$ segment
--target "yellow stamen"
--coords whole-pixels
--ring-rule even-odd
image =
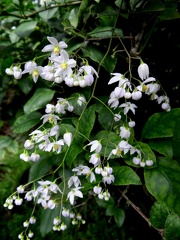
[[[53,51],[54,51],[54,52],[57,56],[60,52],[60,47],[58,46],[56,46]]]
[[[67,67],[67,63],[63,62],[65,63],[61,63],[60,65],[62,69],[66,69]]]
[[[39,75],[37,74],[39,74],[37,70],[35,70],[33,72],[33,76],[35,77]]]

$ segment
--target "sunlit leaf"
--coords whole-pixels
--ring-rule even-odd
[[[53,9],[49,9],[45,11],[39,13],[39,15],[42,19],[43,20],[46,22],[50,19],[55,16],[55,15],[58,11],[58,8],[51,8]]]
[[[12,139],[8,136],[0,136],[0,149],[6,148],[12,143]]]
[[[145,138],[154,138],[171,137],[173,136],[173,132],[175,127],[176,121],[180,120],[180,108],[175,108],[177,109],[173,109],[169,112],[154,113],[147,121],[143,129],[142,133],[142,137]]]
[[[158,201],[157,200],[151,208],[150,213],[150,221],[153,226],[153,227],[158,228],[164,229],[165,227],[165,222],[167,218],[168,214],[169,216],[169,211],[165,203]]]
[[[33,127],[40,122],[41,114],[37,112],[31,112],[33,113],[23,115],[16,119],[16,121],[14,123],[13,128],[15,133],[21,133],[26,132],[32,128]]]
[[[165,158],[158,158],[157,164],[156,168],[149,169],[145,169],[144,174],[146,186],[149,192],[159,201],[161,201],[165,203],[170,210],[175,212],[180,215],[180,200],[179,202],[180,194],[180,168],[178,163],[174,160],[168,160]]]
[[[14,31],[15,34],[20,37],[25,37],[30,35],[34,30],[37,24],[37,21],[31,20],[29,21],[25,21],[20,24]]]
[[[171,213],[167,218],[165,225],[165,228],[164,232],[166,240],[179,240],[180,238],[180,219],[178,215],[174,213]]]
[[[51,101],[55,93],[56,92],[52,90],[47,88],[40,88],[36,90],[34,94],[28,101],[24,106],[24,111],[27,115],[28,114],[44,107],[45,107],[45,105]]]
[[[140,179],[138,175],[133,171],[133,169],[127,166],[122,166],[118,165],[120,166],[116,166],[112,169],[114,169],[115,183],[114,181],[113,185],[131,185],[129,184],[136,185],[140,185],[142,184]]]
[[[75,29],[78,25],[78,8],[74,8],[70,11],[69,16],[68,18],[70,23]]]
[[[96,28],[92,31],[89,33],[87,34],[90,35],[91,37],[100,38],[108,38],[112,37],[113,29],[112,27],[98,27]],[[116,35],[120,37],[121,38],[123,37],[123,33],[121,29],[115,28],[114,33]]]

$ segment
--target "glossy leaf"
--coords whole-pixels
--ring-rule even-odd
[[[51,8],[53,9],[49,9],[45,11],[39,13],[39,15],[43,21],[44,20],[46,22],[50,19],[55,16],[55,15],[58,11],[58,8]]]
[[[104,53],[100,51],[100,49],[94,46],[90,45],[87,48],[83,49],[82,49],[84,57],[88,57],[94,61],[99,64],[100,63],[102,63],[102,65],[107,71],[111,73],[113,72],[116,65],[117,59],[114,57],[110,56],[106,56],[105,60],[104,57]]]
[[[115,28],[114,33],[113,32],[113,31],[112,27],[98,27],[96,28],[92,31],[89,33],[87,34],[91,36],[91,37],[98,38],[111,38],[112,36],[112,32],[115,35],[116,35],[121,38],[123,37],[123,33],[121,29]]]
[[[119,166],[121,165],[113,167],[114,171],[115,181],[113,184],[114,185],[131,185],[129,184],[136,185],[140,185],[142,184],[140,179],[138,175],[133,171],[133,169],[127,166]]]
[[[8,136],[0,136],[0,149],[7,148],[8,148],[8,146],[12,143],[12,139]]]
[[[161,139],[155,139],[148,141],[148,144],[152,149],[165,156],[168,158],[172,158],[173,156],[173,151],[171,142],[169,138],[165,138]]]
[[[177,109],[173,109],[169,112],[166,112],[156,113],[151,116],[146,123],[143,129],[142,133],[142,137],[145,138],[154,138],[171,137],[173,136],[173,132],[175,127],[176,121],[180,120],[180,108],[175,108]]]
[[[109,111],[110,110],[106,108],[108,107],[103,107],[99,112],[98,119],[100,123],[106,131],[107,130],[111,130],[113,122],[114,122],[114,115]]]
[[[116,211],[114,213],[114,218],[116,223],[118,227],[121,227],[123,225],[125,218],[125,214],[123,210],[119,208],[116,208]]]
[[[25,21],[20,24],[14,31],[15,34],[20,37],[26,37],[30,35],[34,30],[37,24],[37,21],[32,20],[30,21]]]
[[[80,153],[84,150],[83,149],[82,145],[80,145],[75,142],[73,142],[70,147],[66,156],[66,162],[69,168],[71,168],[71,166],[74,161],[78,155]]]
[[[78,25],[78,9],[77,8],[73,8],[70,12],[69,15],[69,16],[68,18],[70,23],[75,29]]]
[[[42,108],[51,101],[55,93],[56,92],[52,90],[47,88],[40,88],[36,90],[34,94],[28,101],[24,106],[24,111],[27,115],[28,114]]]
[[[165,229],[164,232],[166,240],[179,240],[180,238],[180,219],[178,215],[174,213],[171,213],[167,218],[165,225]]]
[[[107,201],[103,199],[96,198],[96,201],[99,206],[105,208],[109,208],[113,206],[113,208],[115,203],[113,198],[111,196],[110,199]]]
[[[172,144],[174,156],[174,157],[180,164],[180,132],[179,121],[177,120],[174,130],[173,135]]]
[[[41,114],[37,112],[31,112],[30,114],[26,114],[17,118],[15,122],[14,123],[13,128],[15,133],[23,133],[28,131],[29,130],[41,121],[40,118],[41,118]]]
[[[58,215],[59,217],[60,207],[61,206],[57,207],[53,209],[43,209],[41,216],[40,229],[41,234],[43,238],[52,230],[53,226],[53,222],[54,218],[56,218]]]
[[[169,216],[169,211],[165,203],[158,201],[157,200],[151,208],[150,213],[150,221],[153,226],[153,227],[158,228],[164,229],[165,227],[165,222],[167,218],[168,214]]]
[[[144,173],[145,181],[146,186],[149,192],[159,201],[161,201],[165,203],[170,210],[175,212],[180,215],[180,200],[179,202],[180,194],[180,168],[178,163],[174,160],[168,160],[165,158],[158,158],[157,164],[156,168],[149,169],[145,169]]]
[[[8,147],[8,151],[14,154],[17,154],[19,149],[19,145],[17,141],[15,140],[14,139]]]
[[[92,130],[94,126],[96,115],[95,117],[95,113],[96,105],[92,105],[91,107],[87,108],[84,112],[82,116],[79,120],[78,125],[78,136],[76,136],[76,138],[78,137],[78,140],[79,144],[82,144],[82,141],[84,141],[88,139]]]

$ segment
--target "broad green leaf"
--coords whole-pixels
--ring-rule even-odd
[[[169,112],[156,113],[151,116],[147,121],[143,129],[142,133],[142,137],[145,138],[156,138],[171,137],[173,136],[173,132],[175,127],[176,121],[180,120],[180,108],[177,108],[173,109]]]
[[[29,180],[28,180],[29,182],[41,177],[43,177],[52,167],[54,163],[54,161],[55,157],[54,159],[50,154],[46,156],[42,156],[39,161],[35,162],[30,169],[29,174]]]
[[[170,139],[166,138],[161,138],[163,139],[153,139],[148,141],[148,144],[152,149],[165,156],[168,158],[172,158],[173,156],[173,152],[172,145]]]
[[[116,211],[114,213],[114,218],[116,223],[118,227],[121,227],[123,224],[125,219],[125,215],[124,210],[120,209],[121,208],[116,208]]]
[[[154,153],[151,148],[150,148],[148,144],[141,142],[137,142],[133,145],[135,145],[135,147],[141,151],[142,158],[145,162],[147,160],[151,160],[153,161],[153,165],[150,167],[147,168],[151,168],[156,167],[156,157]],[[125,155],[125,161],[128,165],[137,167],[137,165],[134,165],[133,161],[132,163],[132,158],[134,157],[133,155],[129,155],[126,157]]]
[[[107,130],[111,130],[112,126],[113,121],[114,123],[114,118],[113,114],[109,111],[110,110],[106,108],[108,107],[103,107],[99,112],[98,119],[100,123],[106,131]]]
[[[119,136],[118,136],[113,132],[111,132],[104,130],[102,131],[101,131],[96,135],[96,139],[100,141],[101,141],[102,147],[102,152],[105,157],[108,157],[111,151],[116,148],[116,144],[117,146],[118,144],[121,140]],[[117,159],[117,156],[114,156],[115,159],[116,157]],[[113,156],[112,157],[110,158],[113,158]]]
[[[17,118],[15,122],[14,121],[13,129],[15,133],[22,133],[26,132],[32,128],[33,127],[40,122],[41,114],[37,112],[31,112],[30,114],[26,114]]]
[[[55,217],[59,216],[60,211],[60,207],[60,206],[53,209],[43,209],[43,210],[41,214],[40,231],[43,238],[52,230],[53,226],[53,222],[54,218],[57,218]]]
[[[80,118],[78,124],[78,132],[76,133],[79,135],[75,137],[77,138],[78,136],[78,143],[81,144],[82,144],[82,142],[88,139],[92,130],[94,126],[96,116],[95,115],[96,105],[92,105],[84,111],[82,116]]]
[[[1,160],[5,157],[6,151],[5,149],[1,149],[0,147],[0,160]]]
[[[29,21],[25,21],[20,24],[14,31],[15,34],[20,37],[26,37],[30,35],[34,30],[37,24],[37,21],[31,20]]]
[[[90,0],[82,0],[78,11],[78,17],[79,23],[85,22],[82,20],[86,19],[84,17],[84,15],[87,15],[87,11],[89,6],[90,6]]]
[[[34,94],[28,101],[24,106],[24,111],[27,115],[28,114],[42,108],[51,101],[55,93],[56,92],[50,89],[44,88],[40,88],[36,90]]]
[[[157,167],[155,168],[149,169],[145,169],[144,173],[145,181],[146,186],[149,192],[159,201],[161,201],[165,203],[170,210],[175,212],[180,215],[180,200],[179,202],[180,196],[180,168],[178,163],[174,160],[166,160],[168,159],[161,157],[163,158],[158,158],[157,163]]]
[[[110,199],[107,201],[103,199],[99,199],[97,196],[96,200],[97,204],[101,207],[106,208],[111,208],[109,207],[114,206],[115,203],[113,198],[111,196]]]
[[[153,0],[149,1],[146,1],[142,10],[142,12],[149,12],[158,11],[162,11],[166,8],[165,7],[162,3],[162,1],[158,0]]]
[[[167,218],[165,225],[165,231],[164,229],[165,239],[168,240],[179,240],[180,238],[180,219],[178,215],[174,213],[171,213]]]
[[[173,8],[167,8],[163,11],[161,13],[159,16],[160,19],[164,20],[168,20],[179,19],[180,17],[180,16],[179,12],[178,12],[176,7],[171,7]]]
[[[53,18],[58,11],[58,8],[51,8],[53,9],[49,9],[45,11],[39,13],[39,15],[46,23],[49,19]]]
[[[174,129],[172,143],[173,150],[174,156],[174,157],[180,164],[180,132],[179,121],[177,121]]]
[[[73,142],[70,146],[68,152],[66,156],[66,159],[65,160],[69,168],[71,168],[71,166],[75,159],[77,158],[78,154],[82,152],[83,150],[83,149],[82,145],[80,145],[75,142]]]
[[[98,27],[96,28],[92,31],[87,34],[91,36],[91,37],[98,38],[111,38],[112,36],[112,27]],[[123,33],[121,29],[115,28],[114,33],[114,35],[116,35],[121,38],[123,37]]]
[[[34,85],[34,82],[32,81],[30,81],[28,77],[23,77],[23,81],[18,81],[18,85],[23,93],[28,94],[30,92]]]
[[[69,16],[68,18],[70,23],[75,29],[78,25],[78,8],[74,8],[70,11]]]
[[[136,185],[140,185],[142,184],[140,179],[138,175],[133,171],[133,169],[127,166],[122,166],[118,165],[120,166],[116,166],[112,169],[114,169],[115,183],[114,181],[113,185],[131,185],[129,184]]]
[[[14,154],[17,154],[18,153],[19,145],[17,141],[15,140],[14,139],[8,147],[8,151]]]
[[[163,229],[165,228],[165,222],[167,218],[168,214],[169,216],[169,211],[165,203],[158,201],[157,200],[151,208],[150,213],[150,221],[153,226],[153,227]]]
[[[12,139],[10,137],[6,136],[0,136],[0,149],[7,148],[8,148],[8,146],[12,143]]]
[[[111,73],[113,72],[116,65],[117,59],[113,57],[108,55],[104,60],[104,55],[105,55],[100,49],[94,46],[90,45],[88,45],[87,48],[82,49],[83,53],[84,58],[85,57],[88,57],[94,61],[99,64],[100,62],[104,68],[109,72]]]

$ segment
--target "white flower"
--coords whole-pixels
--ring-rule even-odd
[[[36,66],[38,65],[34,62],[29,61],[29,63],[28,61],[25,65],[25,70],[21,73],[23,74],[27,73],[31,74],[34,82],[36,83],[38,79],[38,78],[41,73],[43,69],[44,68],[40,66]]]
[[[97,174],[101,174],[103,169],[102,168],[99,164],[95,169],[95,173]]]
[[[34,162],[36,162],[40,159],[40,155],[36,153],[32,153],[30,156],[30,160]]]
[[[134,104],[130,102],[127,102],[122,104],[118,107],[120,107],[124,108],[124,114],[126,115],[129,111],[130,109],[133,113],[134,115],[135,113],[135,108],[136,108],[138,107]]]
[[[23,187],[25,186],[21,185],[17,187],[17,192],[20,193],[24,193],[25,188]]]
[[[110,183],[114,182],[115,178],[113,174],[107,174],[107,176],[103,176],[103,182],[108,184],[112,184]]]
[[[60,230],[64,231],[67,227],[64,223],[61,223]]]
[[[34,233],[30,231],[29,230],[28,237],[31,238],[34,236]]]
[[[101,151],[102,147],[101,143],[99,142],[101,141],[95,140],[86,145],[89,146],[91,145],[90,152],[95,151],[97,153],[99,153]]]
[[[55,225],[59,225],[61,221],[59,217],[55,217],[57,218],[54,218],[53,223]]]
[[[43,118],[43,124],[47,122],[55,124],[57,124],[57,120],[61,120],[60,119],[57,115],[53,114],[49,114],[51,113],[47,114],[46,114],[41,117],[42,120]]]
[[[97,153],[95,153],[90,156],[90,161],[89,162],[93,164],[94,166],[98,166],[96,165],[100,164],[101,160],[100,162],[100,155]]]
[[[142,80],[147,79],[149,76],[149,68],[147,64],[142,62],[141,63],[138,68],[138,72],[139,76],[141,79]]]
[[[130,137],[130,133],[129,129],[126,128],[122,126],[120,128],[120,137],[123,138],[128,139]]]
[[[142,96],[142,92],[137,90],[134,90],[131,95],[133,100],[139,100]]]
[[[124,97],[126,99],[130,99],[132,94],[128,91],[129,92],[125,92]]]
[[[30,161],[30,155],[29,157],[28,153],[23,153],[21,154],[20,155],[20,159],[24,160],[26,162]]]
[[[103,193],[103,197],[105,201],[108,201],[110,197],[110,193],[107,191]]]
[[[163,110],[170,111],[171,107],[170,107],[169,103],[162,103],[161,107],[162,107]]]
[[[29,222],[26,220],[23,224],[24,227],[28,227],[29,226]]]
[[[62,212],[62,216],[67,217],[69,217],[69,213],[70,215],[69,210],[70,209],[63,208]]]
[[[97,194],[97,195],[101,193],[102,189],[102,187],[98,186],[94,186],[93,189],[94,193]]]
[[[58,42],[56,38],[52,37],[47,36],[49,37],[47,37],[48,41],[52,44],[50,44],[46,46],[42,49],[42,52],[52,52],[52,55],[50,56],[55,56],[59,55],[62,49],[67,48],[67,44],[63,41]]]
[[[23,201],[23,199],[18,197],[19,198],[15,199],[14,203],[16,204],[14,205],[21,205]]]
[[[15,79],[20,79],[22,76],[22,71],[19,67],[15,66],[13,68],[13,74]]]
[[[58,57],[50,57],[50,59],[53,63],[54,61],[55,72],[54,77],[59,77],[57,76],[63,77],[70,76],[72,72],[72,67],[73,69],[76,65],[76,61],[73,59],[69,59],[69,56],[67,52],[63,50],[61,52],[61,57],[57,56]]]
[[[146,160],[146,165],[148,166],[152,166],[153,165],[153,161],[151,160]]]
[[[30,150],[34,148],[34,142],[31,140],[26,140],[24,144],[24,148],[27,148],[25,149]]]
[[[71,145],[72,139],[72,133],[70,132],[66,132],[63,136],[64,141],[69,147]]]
[[[135,126],[135,122],[134,121],[130,121],[128,124],[129,127],[133,128]]]
[[[108,83],[108,84],[112,84],[113,83],[118,82],[118,86],[124,89],[127,87],[125,86],[129,86],[130,88],[130,81],[126,78],[125,77],[125,76],[119,73],[113,73],[111,74],[115,76],[113,77],[112,77]]]
[[[36,219],[33,215],[31,218],[30,216],[29,223],[31,224],[35,224],[36,223]]]
[[[47,104],[46,107],[45,112],[48,113],[54,113],[55,111],[55,106],[52,104]]]
[[[44,79],[48,81],[55,81],[54,73],[55,71],[54,70],[54,66],[51,66],[47,65],[49,66],[44,66],[41,70],[43,71],[40,72],[40,76]]]
[[[110,107],[114,108],[114,109],[118,107],[119,103],[119,98],[120,98],[124,97],[125,91],[124,89],[120,87],[116,87],[112,93],[111,91],[110,98],[108,101],[108,105],[110,105]]]
[[[79,180],[78,176],[71,176],[69,180],[68,181],[68,185],[69,189],[74,183],[74,185],[76,188],[80,186],[78,185],[81,185],[80,178]]]
[[[86,98],[83,96],[79,96],[78,101],[77,99],[77,103],[80,107],[81,106],[86,104]]]
[[[54,209],[56,206],[56,204],[54,200],[50,199],[47,203],[47,208],[52,209]]]
[[[119,114],[115,114],[114,117],[114,121],[117,122],[121,120],[121,115]]]
[[[79,189],[82,187],[76,187],[78,188],[74,188],[68,193],[67,198],[67,200],[68,198],[72,206],[74,203],[75,197],[83,198],[83,195],[81,191]]]
[[[141,161],[141,158],[139,157],[133,157],[133,160],[132,160],[135,165],[139,165]]]

